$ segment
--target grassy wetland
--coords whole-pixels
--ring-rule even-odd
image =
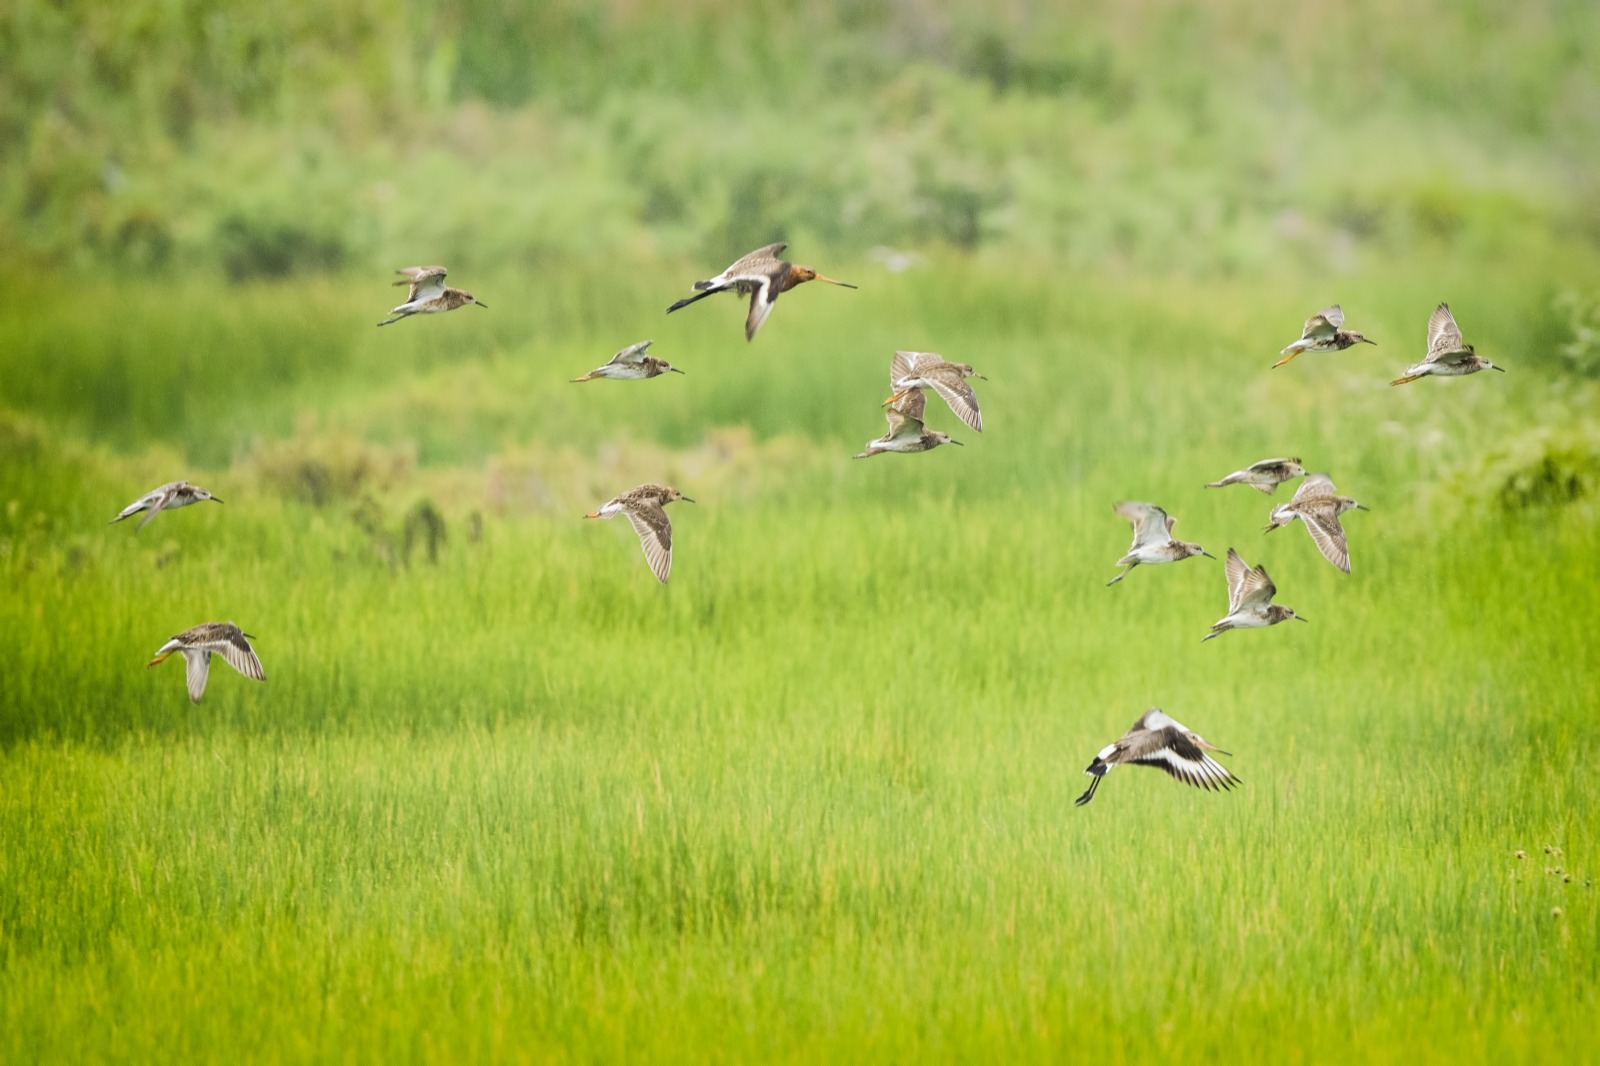
[[[15,55],[1,92],[0,247],[28,276],[0,291],[0,1060],[719,1061],[928,1060],[1544,1061],[1586,1049],[1600,1001],[1600,727],[1593,619],[1600,614],[1600,189],[1599,16],[1586,5],[1534,4],[1509,12],[1418,2],[1402,21],[1307,9],[1339,67],[1252,6],[953,13],[907,4],[726,11],[705,3],[549,4],[507,27],[470,8],[419,6],[406,21],[352,0],[316,32],[294,3],[255,23],[200,3],[77,12],[20,4],[0,20]],[[1221,562],[1200,557],[1109,581],[1130,534],[1110,505],[1132,497],[1167,506],[1182,538],[1265,565],[1306,624],[1199,639],[1227,607]],[[930,349],[978,367],[983,435],[929,398],[929,423],[964,443],[923,455],[849,458],[882,431],[894,349]],[[1274,496],[1202,484],[1271,455],[1296,455],[1372,509],[1344,515],[1354,572],[1331,568],[1299,527],[1262,534]],[[1083,766],[1153,704],[1229,751],[1238,790],[1203,794],[1142,767],[1117,768],[1082,810]],[[810,284],[784,296],[752,344],[733,297],[661,311],[745,250],[772,239],[857,292]],[[143,665],[169,635],[214,618],[256,635],[264,685],[216,664],[203,703],[188,702],[179,664]],[[627,525],[578,517],[640,481],[676,484],[672,581],[656,584]],[[394,266],[437,261],[488,305],[377,328]],[[1426,315],[1440,299],[1503,374],[1386,385],[1424,352]],[[1377,345],[1268,368],[1308,314],[1336,300]],[[618,348],[647,336],[684,377],[569,384]],[[180,477],[226,500],[108,527],[124,503]]]

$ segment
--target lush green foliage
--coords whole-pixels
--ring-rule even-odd
[[[1544,255],[1552,244],[1600,239],[1595,70],[1600,68],[1600,7],[1562,0],[1513,6],[1416,0],[1402,4],[1306,4],[1292,13],[1242,0],[1211,4],[950,5],[906,2],[734,6],[702,0],[568,0],[520,6],[289,0],[254,13],[210,0],[64,5],[16,0],[0,16],[0,84],[0,142],[18,148],[0,169],[0,250],[60,262],[181,271],[200,264],[240,277],[427,259],[536,269],[600,254],[625,258],[648,250],[721,259],[779,236],[823,242],[840,252],[932,243],[1048,255],[1056,262],[1195,271],[1258,271],[1277,262],[1362,266],[1363,257],[1426,247],[1434,253]]]
[[[1600,10],[1591,4],[1169,5],[708,4],[699,0],[529,4],[55,4],[18,0],[0,11],[1,244],[27,278],[0,288],[0,1061],[292,1058],[403,1060],[1536,1060],[1587,1054],[1600,1001],[1595,617],[1600,613],[1600,252]],[[1220,563],[1202,558],[1109,580],[1129,534],[1109,505],[1126,497],[1168,505],[1183,537],[1263,563],[1309,623],[1198,641],[1226,604]],[[987,432],[968,433],[933,399],[929,419],[965,444],[920,456],[849,459],[882,429],[888,359],[895,348],[931,349],[978,366]],[[1297,454],[1373,509],[1346,516],[1355,572],[1331,569],[1299,529],[1260,534],[1271,498],[1200,485],[1255,458]],[[1241,789],[1204,795],[1141,768],[1118,769],[1081,811],[1082,766],[1152,704],[1229,749]],[[772,238],[859,292],[810,285],[785,296],[753,345],[729,297],[662,317],[691,280]],[[180,628],[229,617],[257,636],[265,685],[216,665],[204,703],[188,703],[178,665],[140,666]],[[656,585],[627,526],[577,516],[644,480],[680,486],[672,582]],[[1505,374],[1393,387],[1439,298]],[[393,297],[389,268],[438,260],[490,306],[373,329]],[[1336,299],[1379,346],[1267,368],[1309,312]],[[688,375],[638,383],[566,383],[643,336]],[[135,494],[183,476],[228,501],[106,527]]]

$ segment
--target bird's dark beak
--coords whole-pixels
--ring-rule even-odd
[[[242,633],[242,635],[248,639],[253,640],[259,639],[254,635],[247,633]]]
[[[1363,337],[1362,342],[1370,344],[1376,346],[1377,342],[1368,338]]]
[[[214,502],[221,504],[225,502],[219,498],[213,496],[209,498]]]
[[[693,503],[696,502],[694,499],[680,496],[680,499],[684,502],[689,502]]]
[[[1203,549],[1201,549],[1200,554],[1206,557],[1216,559],[1216,557]]]
[[[1505,368],[1491,363],[1490,368],[1501,372],[1505,372]]]
[[[669,365],[667,368],[668,372],[673,372],[681,374],[684,374],[685,372],[675,367]]]
[[[474,299],[473,303],[482,308],[487,309],[487,305],[484,304]]]
[[[959,446],[964,446],[963,442],[953,439],[951,439],[947,442]]]
[[[1305,622],[1309,622],[1309,620],[1303,616],[1296,614],[1294,617],[1298,620]]]
[[[814,279],[834,284],[839,286],[854,289],[858,289],[857,285],[837,280],[820,274],[816,274]]]

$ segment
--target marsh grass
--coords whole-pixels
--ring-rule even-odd
[[[26,320],[5,314],[4,378],[36,359],[53,370],[7,394],[0,483],[0,1056],[10,1059],[189,1058],[554,1059],[990,1058],[1217,1059],[1268,1046],[1284,1060],[1569,1056],[1585,1046],[1597,990],[1594,667],[1587,633],[1600,605],[1590,500],[1503,509],[1449,486],[1503,467],[1495,443],[1539,420],[1582,426],[1593,395],[1521,329],[1552,314],[1548,288],[1407,263],[1336,286],[1293,276],[1243,282],[1072,275],[1020,280],[978,260],[934,257],[917,274],[830,263],[863,290],[790,293],[753,345],[732,299],[657,319],[673,287],[624,281],[610,295],[626,334],[586,296],[597,278],[578,273],[533,288],[503,273],[476,287],[494,308],[373,330],[383,287],[332,275],[280,330],[281,286],[184,286],[186,316],[127,320],[96,293],[49,288]],[[894,347],[928,347],[979,365],[988,432],[926,456],[848,459],[881,426],[887,362]],[[1180,516],[1179,534],[1269,564],[1285,601],[1313,621],[1198,643],[1226,603],[1220,563],[1191,559],[1103,587],[1130,535],[1111,502],[1151,497]],[[1299,454],[1373,509],[1347,516],[1355,573],[1334,572],[1298,528],[1260,534],[1271,498],[1202,483],[1266,454]],[[1118,771],[1081,811],[1082,765],[1152,704],[1229,749],[1242,789],[1202,795],[1138,767]],[[141,665],[169,634],[206,618],[231,618],[256,635],[269,680],[259,686],[218,665],[203,704],[187,702],[178,667]],[[701,502],[676,506],[673,581],[655,584],[626,525],[577,520],[605,497],[642,480],[671,480]],[[1504,356],[1513,373],[1390,389],[1442,288],[1479,349]],[[1307,310],[1334,296],[1381,347],[1267,370]],[[566,382],[622,344],[647,335],[691,376],[631,384]],[[163,515],[143,532],[103,523],[135,493],[189,475],[229,501]],[[438,556],[400,555],[392,538],[422,500],[445,522]],[[304,469],[328,470],[322,495],[303,492]],[[160,396],[205,394],[167,411]]]

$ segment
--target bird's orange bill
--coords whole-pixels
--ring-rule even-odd
[[[812,280],[819,280],[840,286],[854,289],[858,289],[857,285],[845,282],[816,273]]]

